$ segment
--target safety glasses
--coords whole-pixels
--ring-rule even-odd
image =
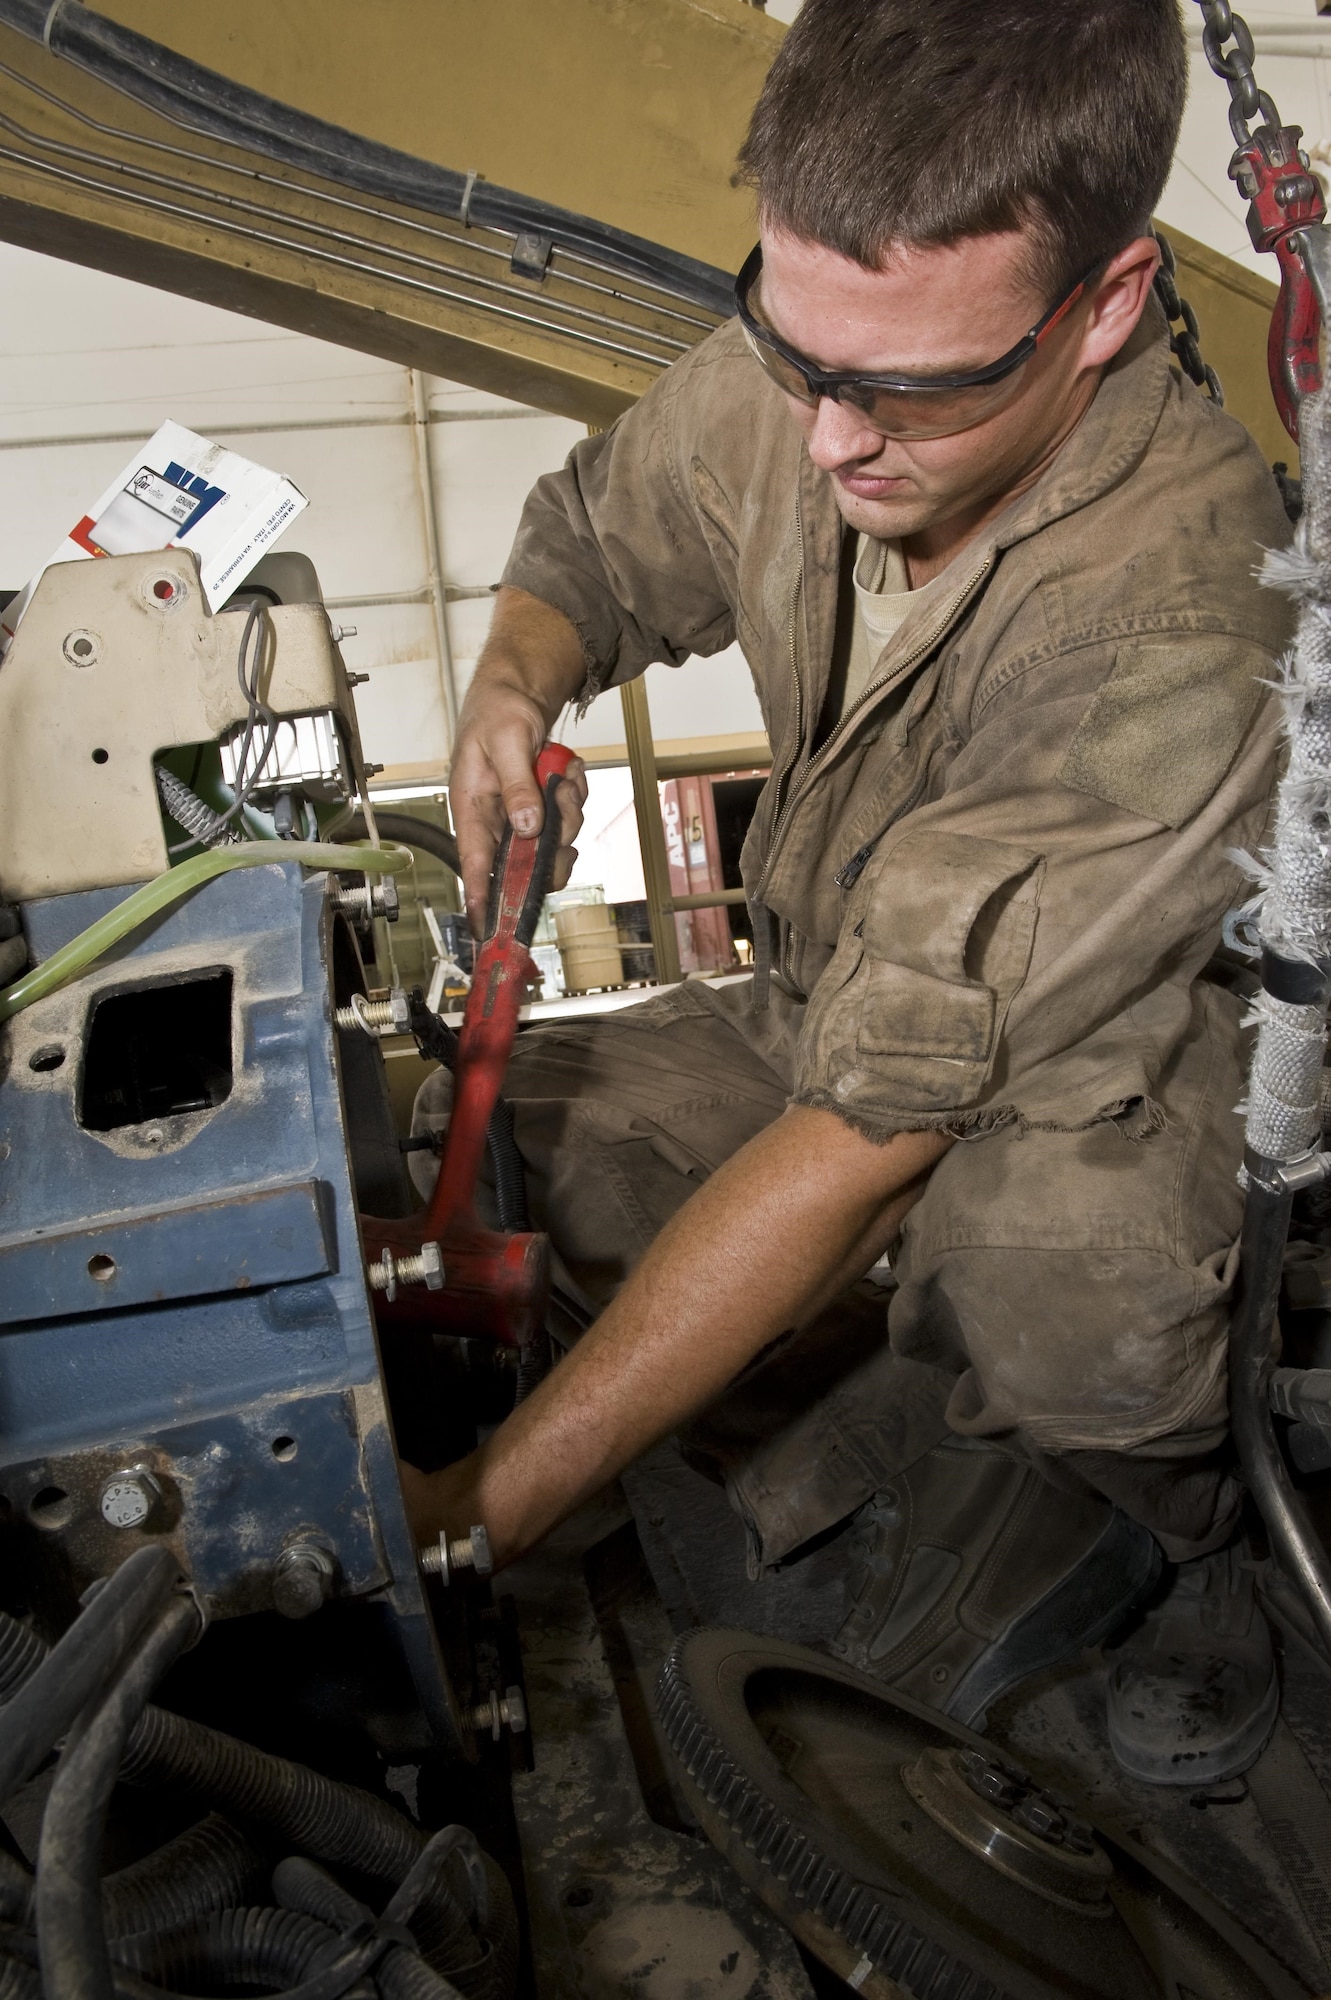
[[[736,306],[750,349],[770,378],[786,393],[811,407],[824,397],[856,409],[873,429],[889,437],[927,439],[960,433],[986,420],[1014,397],[1021,385],[1020,371],[1082,295],[1099,266],[1095,266],[1002,357],[982,368],[957,374],[928,376],[852,374],[824,371],[787,344],[758,318],[753,298],[762,267],[761,246],[756,246],[744,263],[735,284]]]

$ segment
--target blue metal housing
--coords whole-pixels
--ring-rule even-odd
[[[61,1565],[75,1590],[110,1570],[146,1535],[169,1540],[214,1617],[271,1607],[274,1566],[295,1544],[316,1545],[332,1558],[337,1596],[376,1598],[389,1612],[435,1740],[469,1754],[423,1591],[404,1505],[357,1225],[332,1007],[333,911],[323,878],[279,862],[214,880],[68,987],[19,1015],[0,1034],[0,1492],[11,1523]],[[231,1084],[220,1103],[95,1131],[79,1121],[88,1041],[97,1005],[118,994],[207,978],[231,978]],[[124,890],[103,890],[28,905],[23,915],[35,959],[43,959],[121,899]],[[118,1528],[102,1518],[101,1491],[112,1474],[146,1467],[157,1496],[142,1526]]]

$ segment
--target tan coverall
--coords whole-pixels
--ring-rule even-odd
[[[1154,1531],[1174,1557],[1203,1552],[1229,1533],[1236,1496],[1225,1469],[1225,1322],[1239,1216],[1242,1075],[1236,1001],[1201,975],[1244,883],[1230,852],[1260,843],[1276,761],[1277,703],[1264,685],[1288,636],[1285,601],[1254,581],[1261,553],[1290,534],[1271,473],[1243,428],[1177,375],[1154,303],[1054,465],[959,560],[960,587],[905,620],[856,705],[820,735],[848,533],[779,396],[728,324],[672,369],[609,433],[584,442],[531,495],[504,580],[561,609],[584,641],[587,697],[646,668],[742,643],[775,756],[744,852],[744,878],[755,923],[755,979],[718,989],[695,983],[608,1018],[524,1035],[507,1080],[537,1216],[590,1296],[605,1301],[654,1234],[705,1175],[791,1102],[831,1109],[871,1137],[939,1127],[961,1139],[935,1170],[894,1251],[895,1292],[866,1292],[758,1359],[688,1440],[725,1478],[759,1561],[773,1562],[851,1511],[951,1428],[1033,1456],[1055,1483],[1095,1487]]]

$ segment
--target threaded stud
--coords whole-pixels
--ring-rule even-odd
[[[418,1253],[397,1257],[390,1248],[384,1248],[378,1259],[366,1265],[367,1280],[372,1291],[383,1294],[390,1304],[395,1300],[400,1286],[423,1284],[431,1291],[441,1290],[446,1282],[439,1245],[433,1242],[425,1242]]]
[[[457,1572],[471,1571],[482,1577],[488,1577],[493,1572],[493,1561],[487,1532],[483,1524],[474,1524],[466,1536],[451,1539],[441,1532],[437,1542],[426,1545],[418,1550],[418,1560],[422,1575],[438,1575],[447,1587]]]
[[[525,1732],[528,1726],[528,1718],[521,1689],[515,1685],[506,1689],[501,1697],[496,1689],[492,1691],[487,1701],[474,1706],[470,1713],[470,1721],[473,1732],[479,1735],[489,1734],[494,1742],[498,1742],[505,1727],[515,1734]]]

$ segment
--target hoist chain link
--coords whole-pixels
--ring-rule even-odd
[[[1171,349],[1183,370],[1194,383],[1206,389],[1213,401],[1223,407],[1224,397],[1221,382],[1214,369],[1203,360],[1199,344],[1199,324],[1194,310],[1178,291],[1176,279],[1176,258],[1170,242],[1158,230],[1153,232],[1160,249],[1161,261],[1155,277],[1156,294],[1169,320]],[[1174,324],[1182,321],[1181,329]]]
[[[1258,87],[1252,66],[1255,50],[1251,32],[1245,20],[1233,12],[1227,0],[1197,0],[1204,18],[1203,49],[1212,71],[1226,81],[1231,95],[1230,126],[1237,145],[1246,145],[1251,138],[1250,121],[1259,117],[1262,123],[1278,129],[1282,121],[1273,100]],[[1222,45],[1232,38],[1236,46],[1226,51]]]

